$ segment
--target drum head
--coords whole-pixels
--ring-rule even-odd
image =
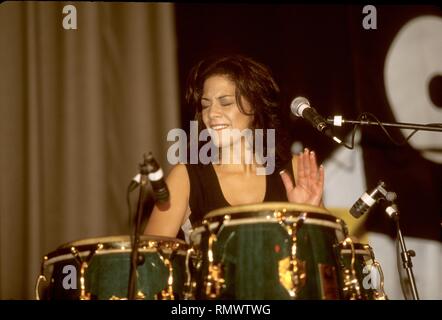
[[[205,216],[205,219],[209,219],[214,217],[228,215],[241,215],[241,213],[256,212],[281,211],[300,212],[304,212],[319,213],[331,215],[329,211],[324,208],[316,206],[305,204],[298,204],[287,202],[264,202],[266,203],[249,204],[245,205],[233,206],[217,209],[210,212]]]
[[[94,251],[96,255],[111,254],[116,253],[131,252],[131,237],[127,235],[120,235],[118,236],[113,236],[90,238],[78,240],[66,243],[60,246],[54,251],[47,255],[44,264],[47,265],[59,261],[72,258],[73,252],[72,253],[73,248],[78,252],[80,256],[85,256]],[[173,249],[179,254],[184,255],[189,246],[183,241],[179,239],[168,237],[144,235],[140,237],[139,252],[153,252],[161,248],[166,253],[170,253]]]
[[[305,212],[305,218],[304,223],[335,229],[342,235],[346,233],[346,225],[344,221],[336,217],[324,208],[305,204],[297,204],[286,202],[268,202],[262,203],[227,207],[214,210],[206,214],[201,224],[194,227],[191,233],[190,238],[192,243],[199,243],[202,233],[206,231],[208,226],[211,230],[222,230],[222,227],[245,224],[278,223],[278,215],[284,216],[287,222],[294,222]]]

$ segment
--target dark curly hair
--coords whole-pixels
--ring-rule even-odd
[[[283,126],[282,117],[283,113],[280,107],[280,89],[273,78],[269,69],[264,65],[248,57],[241,55],[228,55],[226,56],[214,56],[199,62],[192,68],[188,77],[185,96],[186,103],[195,110],[195,118],[198,122],[199,128],[205,128],[202,118],[201,112],[202,112],[201,100],[205,80],[214,75],[221,75],[226,76],[235,84],[236,88],[235,97],[240,110],[243,114],[250,115],[254,115],[254,118],[251,129],[264,129],[264,141],[267,141],[266,133],[268,129],[275,129],[276,137],[275,136],[276,148],[275,152],[277,168],[289,159],[289,153],[287,133]],[[252,108],[252,113],[246,113],[241,103],[241,97],[243,97],[248,101]],[[267,149],[264,145],[264,152],[267,153]]]

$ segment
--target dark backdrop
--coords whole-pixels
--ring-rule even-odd
[[[242,53],[253,57],[269,66],[281,88],[283,105],[293,141],[300,140],[303,144],[316,150],[321,161],[327,158],[336,147],[334,143],[316,131],[303,121],[289,116],[290,100],[299,95],[307,96],[312,105],[324,116],[341,114],[348,118],[356,118],[361,111],[369,111],[377,115],[382,121],[391,122],[395,120],[387,99],[384,87],[383,71],[387,50],[400,28],[413,17],[430,14],[442,17],[440,9],[434,6],[377,6],[377,30],[365,30],[362,26],[363,17],[362,6],[304,6],[284,4],[275,5],[259,4],[227,4],[223,5],[195,4],[176,4],[176,20],[183,128],[188,130],[188,121],[193,119],[193,111],[186,108],[183,98],[183,89],[188,72],[197,61],[211,54],[228,53]],[[399,193],[398,204],[402,214],[402,222],[405,235],[440,240],[440,226],[442,207],[442,164],[424,159],[418,151],[409,146],[395,147],[378,128],[364,128],[362,138],[367,186],[372,188],[382,178],[391,189]],[[372,212],[367,222],[367,229],[387,233],[392,231],[382,210]],[[440,101],[442,89],[433,91],[432,101]],[[348,133],[350,128],[346,127],[336,132],[343,137]],[[400,131],[391,130],[392,135],[399,140],[403,137]],[[442,123],[442,117],[433,120]]]

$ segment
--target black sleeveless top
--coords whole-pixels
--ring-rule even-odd
[[[190,193],[189,204],[191,212],[190,217],[190,221],[193,226],[202,222],[204,216],[211,211],[217,209],[230,206],[224,196],[217,176],[212,164],[205,165],[201,164],[186,164],[186,168],[188,173],[190,184]],[[290,161],[280,169],[276,168],[274,172],[270,175],[266,175],[266,188],[264,202],[277,201],[287,202],[287,198],[286,191],[279,173],[282,169],[286,169],[293,178],[293,169]]]

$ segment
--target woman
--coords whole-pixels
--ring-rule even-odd
[[[291,162],[286,160],[291,155],[283,148],[286,142],[281,126],[281,110],[278,102],[279,90],[267,67],[247,57],[237,55],[205,60],[196,65],[191,71],[187,85],[186,102],[197,109],[196,118],[202,127],[208,129],[213,143],[218,149],[221,155],[231,155],[220,159],[219,163],[199,164],[177,164],[171,171],[166,181],[170,191],[170,204],[166,207],[155,206],[145,229],[145,234],[176,237],[181,227],[185,230],[191,225],[198,224],[209,211],[222,207],[271,201],[286,201],[316,205],[321,205],[324,180],[324,171],[322,166],[318,168],[314,152],[306,149],[297,159],[296,185],[292,179]],[[237,130],[241,131],[263,129],[264,136],[276,132],[275,143],[276,170],[271,174],[262,174],[263,163],[252,155],[256,150],[244,136],[230,138],[227,133]],[[264,146],[264,152],[271,151],[269,146]],[[242,151],[238,158],[238,150]]]

